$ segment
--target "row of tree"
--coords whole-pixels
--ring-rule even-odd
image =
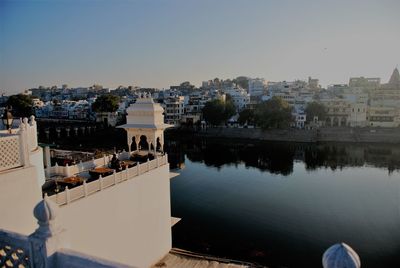
[[[18,95],[13,95],[8,98],[6,105],[12,107],[12,113],[14,117],[28,117],[34,113],[33,106],[33,97],[29,95],[21,94],[16,94]],[[104,94],[106,95],[101,95],[97,97],[95,102],[92,105],[92,110],[95,112],[114,112],[118,110],[120,98],[117,96],[109,94]]]
[[[256,125],[264,129],[271,128],[283,128],[288,127],[293,120],[292,113],[292,109],[286,101],[279,97],[273,97],[271,99],[256,105],[254,109],[244,109],[239,114],[238,123],[242,125]],[[235,114],[235,109],[233,104],[229,99],[225,102],[218,100],[207,102],[203,110],[203,116],[206,122],[210,123],[212,125],[219,125],[224,123]],[[305,110],[307,121],[311,122],[316,115],[320,121],[325,120],[326,114],[326,109],[324,105],[316,102],[311,102]]]

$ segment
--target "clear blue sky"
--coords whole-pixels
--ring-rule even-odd
[[[385,82],[396,65],[400,63],[400,0],[324,1],[318,0],[312,1],[222,0],[216,1],[208,0],[132,1],[63,0],[33,1],[16,1],[0,0],[0,91],[15,93],[31,87],[67,84],[71,86],[90,86],[96,82],[110,88],[120,85],[130,85],[162,88],[188,81],[200,86],[201,81],[217,77],[225,79],[241,75],[264,78],[271,81],[305,79],[309,76],[319,78],[323,85],[348,82],[349,76],[381,77]]]

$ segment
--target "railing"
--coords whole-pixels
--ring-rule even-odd
[[[37,149],[38,146],[37,141],[37,132],[36,121],[32,115],[30,123],[29,123],[27,118],[24,118],[21,122],[19,128],[10,130],[10,133],[5,133],[3,130],[0,135],[0,171],[3,171],[9,169],[26,165],[29,163],[29,154]]]
[[[127,180],[131,179],[151,170],[155,169],[168,163],[167,155],[163,155],[152,160],[121,171],[122,172],[115,172],[111,175],[104,177],[99,176],[99,179],[93,181],[88,183],[85,182],[81,185],[77,187],[71,189],[65,188],[65,190],[49,197],[49,199],[53,201],[59,205],[64,205],[69,203],[73,201],[87,196],[104,189],[110,187]]]
[[[53,166],[46,168],[46,173],[52,175],[56,175],[71,176],[78,173],[82,172],[87,171],[96,167],[97,166],[108,166],[111,160],[111,156],[104,155],[103,157],[95,159],[94,158],[90,161],[83,162],[77,163],[79,164],[69,166],[68,164],[65,166],[59,166],[57,163]],[[128,152],[122,152],[117,154],[117,158],[121,160],[125,160],[129,159],[129,155],[130,156]]]
[[[32,249],[28,237],[16,233],[0,230],[0,264],[6,267],[33,267]]]
[[[1,137],[0,138],[0,171],[1,171],[21,166],[23,165],[23,158],[21,154],[22,153],[21,149],[20,136],[18,135],[9,135]]]

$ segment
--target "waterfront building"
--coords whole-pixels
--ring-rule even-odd
[[[349,123],[350,109],[350,105],[348,101],[344,99],[338,98],[327,98],[329,99],[325,99],[321,100],[321,103],[324,104],[327,110],[326,122],[325,126],[347,126]]]
[[[399,111],[400,110],[393,107],[374,106],[370,106],[367,113],[368,125],[372,127],[398,127],[400,123]]]
[[[211,100],[209,96],[207,91],[198,91],[190,94],[189,97],[188,102],[185,106],[185,113],[182,117],[182,122],[188,125],[192,125],[197,123],[197,122],[201,120],[202,114],[202,110],[207,102]]]
[[[306,115],[304,111],[305,110],[294,110],[294,112],[292,114],[294,121],[292,126],[299,129],[303,129],[305,127],[306,123]]]
[[[367,122],[368,100],[368,94],[364,93],[361,92],[361,91],[357,91],[352,93],[348,93],[341,95],[349,104],[349,120],[348,125],[351,127],[363,127],[367,126]]]
[[[89,171],[107,169],[111,160],[110,155],[80,163],[62,166],[47,164],[46,171],[43,166],[43,150],[37,145],[36,124],[33,117],[29,123],[25,118],[18,129],[0,133],[0,147],[3,153],[0,159],[0,202],[11,205],[1,206],[0,237],[0,247],[6,246],[11,255],[4,256],[7,262],[17,266],[21,263],[26,266],[37,267],[150,267],[166,256],[171,249],[171,226],[179,220],[171,218],[170,201],[170,176],[167,155],[162,151],[163,139],[163,130],[168,126],[163,123],[162,113],[163,109],[146,96],[141,98],[128,109],[127,125],[120,126],[128,131],[127,141],[130,146],[134,137],[145,136],[148,143],[147,149],[137,147],[134,151],[118,153],[117,158],[132,164],[120,172],[113,172],[71,188],[66,187],[55,194],[42,198],[42,187],[46,173],[50,180],[63,180],[67,178],[83,178]],[[141,156],[150,154],[153,156],[144,162],[132,163],[130,157],[134,155]],[[160,143],[161,147],[156,146],[156,142]]]
[[[400,122],[399,113],[400,115],[400,77],[399,72],[397,68],[395,68],[387,84],[383,84],[378,88],[373,90],[370,95],[370,104],[368,110],[368,125],[376,127],[395,127],[399,126]]]

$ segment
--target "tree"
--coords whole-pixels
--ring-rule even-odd
[[[238,123],[242,125],[249,124],[253,125],[255,121],[255,117],[254,110],[250,109],[243,109],[239,114]]]
[[[228,94],[226,94],[225,101],[224,106],[225,104],[224,115],[226,119],[227,120],[231,117],[236,114],[236,108],[233,102],[232,96]]]
[[[315,116],[317,116],[319,121],[324,121],[326,117],[327,113],[327,109],[326,109],[325,105],[322,104],[317,102],[312,102],[308,104],[305,110],[307,122],[311,122],[313,121]]]
[[[279,97],[274,97],[269,100],[259,104],[257,108],[255,113],[256,123],[264,129],[269,128],[278,128],[287,127],[290,123],[292,121],[291,108],[288,103]]]
[[[233,82],[242,88],[246,89],[247,91],[249,88],[249,79],[247,77],[243,76],[241,76],[237,77],[237,78],[233,80]]]
[[[114,95],[102,95],[98,97],[97,97],[96,101],[92,104],[92,110],[95,112],[116,112],[119,106],[119,97]]]
[[[224,102],[220,100],[214,100],[206,103],[205,106],[202,111],[204,119],[209,123],[213,125],[219,125],[227,120],[232,116],[235,114],[235,108],[234,106],[230,101]]]
[[[13,95],[9,97],[7,101],[7,105],[12,107],[12,114],[17,117],[28,117],[32,115],[33,113],[33,104],[32,97],[28,95],[19,94],[17,95]]]

